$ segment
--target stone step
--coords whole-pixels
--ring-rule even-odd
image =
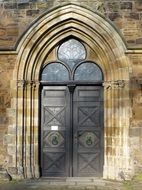
[[[27,186],[32,188],[33,189],[37,187],[40,188],[40,187],[43,188],[47,187],[51,188],[55,187],[55,189],[61,188],[66,189],[70,188],[77,189],[91,189],[96,190],[97,188],[100,190],[118,190],[123,189],[123,184],[119,182],[115,182],[104,180],[99,178],[87,177],[75,177],[71,178],[42,178],[38,180],[35,180],[27,182]]]
[[[90,182],[94,181],[94,178],[90,177],[67,177],[66,179],[67,183],[69,181],[90,181]]]

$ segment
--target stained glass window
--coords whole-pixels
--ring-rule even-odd
[[[101,69],[95,64],[91,62],[87,62],[83,63],[79,66],[77,68],[74,75],[74,80],[85,81],[85,80],[88,81],[102,81],[103,78]]]
[[[69,79],[69,75],[68,71],[65,66],[59,63],[53,63],[49,64],[44,68],[42,72],[41,79],[43,81],[68,81]]]
[[[83,43],[77,40],[72,38],[64,42],[58,47],[57,48],[57,55],[56,59],[60,60],[56,62],[53,62],[45,66],[42,72],[41,76],[41,80],[44,81],[54,81],[52,82],[61,81],[67,81],[71,80],[80,81],[102,81],[103,79],[103,75],[101,70],[99,66],[93,62],[85,60],[87,56],[87,53]]]
[[[86,57],[86,51],[84,45],[82,43],[75,39],[70,39],[66,41],[67,42],[62,43],[58,50],[58,59],[64,62],[72,69],[75,64],[79,62],[84,60]]]

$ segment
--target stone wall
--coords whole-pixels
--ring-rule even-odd
[[[142,0],[106,0],[108,1],[102,0],[64,0],[8,0],[1,0],[0,3],[0,48],[13,48],[17,40],[32,22],[45,11],[54,7],[61,6],[66,3],[76,3],[81,5],[90,7],[91,9],[95,11],[97,6],[98,10],[114,23],[119,30],[120,30],[128,44],[132,46],[138,46],[136,47],[142,46],[142,32],[141,28],[142,18]]]
[[[11,128],[11,135],[9,136],[7,136],[8,131],[8,127],[11,122],[13,112],[11,112],[11,117],[9,112],[11,109],[12,105],[11,104],[11,99],[13,96],[13,95],[10,89],[11,88],[11,84],[10,84],[12,79],[14,66],[15,66],[16,59],[15,55],[10,55],[0,54],[0,166],[1,168],[4,164],[6,167],[7,163],[12,163],[12,159],[11,157],[7,155],[7,145],[13,143],[13,140],[15,141],[16,140],[11,138],[13,134],[15,137],[15,130],[12,125]]]
[[[133,162],[134,166],[136,172],[142,172],[142,153],[141,155],[142,149],[142,54],[133,54],[129,55],[129,57],[132,62],[132,67],[131,86],[130,93],[131,97],[132,113],[132,118],[130,129],[130,147],[131,157],[133,158]]]
[[[142,158],[141,154],[142,150],[142,84],[142,0],[98,0],[100,1],[92,0],[0,0],[0,71],[0,146],[0,166],[7,165],[8,162],[8,167],[12,167],[14,160],[16,163],[16,159],[15,155],[16,149],[13,145],[16,140],[14,136],[16,128],[14,124],[13,115],[15,114],[15,110],[12,108],[15,106],[15,102],[12,102],[16,96],[13,92],[13,87],[12,80],[14,77],[13,71],[15,66],[17,55],[7,50],[12,49],[12,50],[16,49],[16,44],[18,44],[18,40],[23,33],[30,25],[37,18],[43,13],[48,10],[54,7],[61,6],[67,3],[73,3],[88,7],[93,10],[99,12],[107,18],[111,20],[114,25],[121,34],[127,43],[129,48],[126,52],[129,62],[131,68],[130,73],[130,95],[131,101],[130,118],[131,124],[130,122],[129,140],[131,159],[134,171],[138,171],[142,170]]]

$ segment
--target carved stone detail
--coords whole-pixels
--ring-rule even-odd
[[[103,85],[105,88],[106,89],[115,89],[124,88],[125,84],[125,81],[123,80],[118,80],[116,81],[107,81],[103,83]]]
[[[34,89],[39,87],[40,83],[39,81],[32,81],[32,85]]]
[[[22,88],[24,88],[26,85],[26,81],[24,80],[17,80],[17,87]]]
[[[97,11],[103,13],[104,13],[105,9],[103,0],[95,0],[94,4],[95,6],[95,11]]]
[[[30,80],[32,81],[21,80],[17,80],[17,87],[22,88],[29,87],[33,87],[34,88],[39,87],[40,83],[39,81],[34,81]]]

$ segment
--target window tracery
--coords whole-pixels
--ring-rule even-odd
[[[54,82],[74,80],[77,81],[102,81],[103,79],[103,75],[101,70],[99,66],[93,62],[91,61],[87,61],[87,52],[84,45],[79,41],[73,38],[64,42],[58,47],[57,52],[57,57],[58,61],[56,62],[50,63],[45,66],[42,71],[41,76],[41,80],[44,81],[52,81]]]

